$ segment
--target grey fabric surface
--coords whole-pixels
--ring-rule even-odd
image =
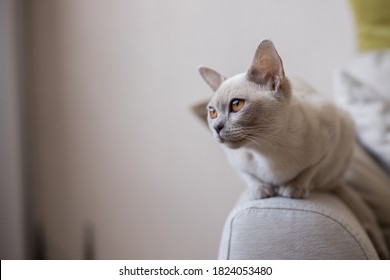
[[[378,259],[378,255],[364,230],[353,214],[337,197],[330,193],[312,193],[308,199],[293,199],[277,197],[251,201],[244,192],[226,221],[221,240],[219,255],[219,259]]]

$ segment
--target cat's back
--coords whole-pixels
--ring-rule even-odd
[[[318,94],[314,87],[309,84],[303,80],[299,78],[295,77],[290,77],[289,80],[291,88],[292,91],[295,96],[302,98],[310,98],[318,96]]]
[[[292,94],[293,98],[292,105],[299,108],[306,113],[307,116],[312,118],[327,119],[332,122],[336,118],[343,118],[349,119],[349,117],[341,110],[328,98],[321,94],[316,90],[309,84],[303,80],[299,78],[290,78],[289,81],[291,86]]]

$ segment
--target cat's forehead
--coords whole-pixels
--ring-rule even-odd
[[[225,92],[233,90],[236,90],[243,87],[248,86],[249,82],[247,79],[246,73],[242,73],[234,76],[225,80],[217,91],[217,93],[220,92]]]
[[[234,98],[245,98],[249,95],[254,91],[252,83],[248,81],[246,77],[246,73],[242,73],[234,76],[224,81],[221,85],[219,89],[215,92],[213,97],[210,103],[213,104],[219,104],[223,105],[227,104]]]

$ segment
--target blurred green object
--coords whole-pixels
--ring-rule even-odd
[[[363,52],[364,51],[386,49],[390,49],[390,0],[350,0],[353,10],[357,26],[358,36],[359,50]]]

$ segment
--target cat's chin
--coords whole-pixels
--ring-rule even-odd
[[[233,149],[238,149],[242,147],[242,143],[237,143],[228,142],[224,143],[228,148]]]
[[[245,141],[232,141],[228,139],[222,137],[218,135],[217,134],[216,139],[220,144],[221,144],[231,149],[237,149],[241,147],[245,144]]]
[[[237,149],[242,147],[244,143],[242,141],[238,142],[234,142],[225,140],[220,140],[219,142],[227,147],[231,149]]]

